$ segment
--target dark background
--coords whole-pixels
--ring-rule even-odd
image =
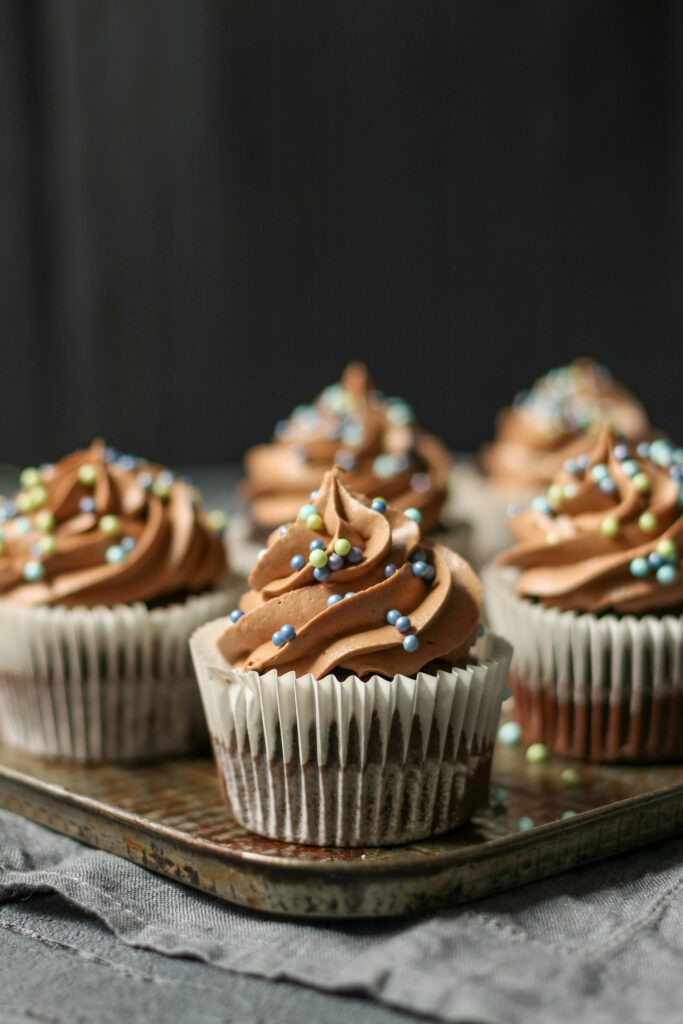
[[[422,420],[460,450],[473,448],[491,433],[495,411],[539,373],[580,353],[595,354],[641,395],[658,424],[680,437],[683,166],[683,9],[675,3],[386,0],[276,2],[0,0],[0,405],[2,416],[0,460],[30,463],[54,458],[100,434],[120,448],[177,463],[237,460],[247,445],[268,437],[276,420],[336,378],[349,357],[366,358],[380,388],[409,398]]]

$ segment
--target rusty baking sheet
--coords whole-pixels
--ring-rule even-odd
[[[569,789],[561,780],[562,769],[577,764],[553,758],[540,765],[526,765],[522,748],[498,747],[494,760],[493,790],[506,789],[505,801],[477,815],[473,822],[443,837],[409,845],[380,849],[339,850],[281,844],[257,837],[240,828],[222,803],[211,759],[175,760],[129,768],[109,766],[87,767],[41,761],[0,748],[0,805],[92,846],[115,853],[160,874],[241,905],[282,915],[348,918],[413,914],[483,897],[657,840],[683,830],[683,766],[648,766],[644,768],[578,765],[580,784]],[[532,830],[518,831],[518,821],[525,816],[535,821]],[[561,818],[567,810],[579,812],[573,818]]]

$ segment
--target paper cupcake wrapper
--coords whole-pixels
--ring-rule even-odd
[[[141,760],[188,752],[207,735],[189,653],[188,639],[198,626],[231,609],[240,590],[232,579],[224,588],[189,598],[183,603],[148,609],[143,603],[97,608],[24,607],[0,600],[0,739],[4,744],[37,755],[88,762]]]
[[[238,821],[250,830],[275,839],[315,845],[355,846],[382,845],[411,841],[448,830],[466,819],[487,799],[490,762],[512,648],[497,636],[485,635],[474,649],[480,663],[431,675],[420,672],[416,679],[399,675],[390,681],[376,676],[365,682],[354,676],[341,681],[331,675],[317,681],[311,675],[241,672],[231,667],[217,650],[217,639],[229,624],[227,618],[198,629],[190,643],[223,791]]]
[[[253,538],[251,524],[246,514],[239,513],[231,517],[228,529],[229,560],[233,571],[247,579],[258,558],[259,551],[265,546],[266,540],[259,542]],[[470,539],[472,531],[470,523],[461,518],[454,517],[445,527],[426,535],[431,539],[455,551],[468,560],[470,552]]]
[[[517,570],[489,565],[482,575],[487,615],[492,628],[507,635],[515,646],[510,681],[526,743],[542,741],[557,753],[596,760],[650,761],[683,759],[683,617],[672,615],[636,617],[582,613],[549,609],[514,594]]]

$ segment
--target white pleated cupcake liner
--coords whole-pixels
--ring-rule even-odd
[[[28,753],[83,762],[128,761],[188,753],[207,735],[189,653],[188,638],[200,625],[230,610],[242,589],[232,578],[225,586],[178,603],[150,609],[141,603],[111,607],[26,607],[0,600],[0,739],[3,744]]]
[[[217,640],[230,623],[226,618],[198,629],[190,643],[222,788],[237,820],[250,830],[274,839],[313,845],[355,846],[384,845],[412,841],[450,829],[465,820],[487,799],[490,762],[511,656],[510,644],[487,633],[473,651],[479,663],[434,674],[420,673],[414,678],[399,675],[390,681],[375,675],[366,682],[352,676],[341,681],[331,674],[318,681],[309,674],[241,672],[231,667],[218,651]]]
[[[231,517],[228,529],[229,558],[232,569],[246,579],[255,565],[260,551],[267,544],[265,539],[261,542],[254,540],[252,533],[253,528],[247,515],[243,513],[238,513]],[[445,526],[427,535],[428,538],[455,551],[468,560],[470,540],[472,529],[469,523],[458,517],[446,522]]]
[[[634,616],[598,615],[550,609],[515,594],[515,584],[519,574],[517,569],[490,565],[482,573],[487,618],[492,628],[508,636],[515,647],[510,680],[526,742],[542,741],[559,753],[598,760],[622,760],[639,761],[683,759],[683,617],[674,614]]]

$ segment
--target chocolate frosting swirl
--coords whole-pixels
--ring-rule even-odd
[[[252,448],[245,457],[247,478],[241,491],[249,503],[251,518],[258,527],[269,530],[294,518],[311,491],[317,488],[324,473],[337,463],[345,470],[345,482],[354,490],[367,495],[381,495],[399,509],[414,507],[421,511],[423,529],[430,531],[438,526],[440,512],[445,502],[451,460],[445,445],[416,425],[412,408],[400,399],[383,398],[373,387],[366,368],[354,362],[348,366],[340,383],[327,387],[312,405],[298,408],[289,419],[278,425],[273,443]]]
[[[317,531],[300,520],[270,535],[267,549],[255,565],[249,580],[252,589],[241,598],[240,610],[232,614],[233,622],[219,640],[219,649],[230,663],[241,670],[312,673],[317,679],[334,670],[351,672],[362,678],[375,673],[391,678],[398,673],[412,675],[436,658],[455,663],[466,656],[477,635],[481,609],[481,586],[468,564],[448,549],[421,539],[419,526],[395,507],[375,512],[368,500],[348,490],[339,466],[326,473],[315,503],[322,521]],[[326,556],[332,558],[335,546],[351,545],[351,551],[323,581],[318,580],[309,558],[311,541],[320,541]],[[391,609],[410,619],[409,633],[417,638],[417,650],[404,649],[405,635],[386,619]],[[285,624],[294,628],[295,636],[286,643],[275,644]],[[293,570],[292,559],[303,567]]]
[[[217,583],[228,571],[219,522],[214,527],[201,507],[198,491],[160,466],[126,456],[118,456],[98,440],[88,450],[75,452],[52,466],[22,472],[23,489],[0,508],[0,596],[26,605],[108,605],[153,600],[182,592],[199,592]]]
[[[546,494],[533,500],[531,509],[511,519],[511,528],[521,543],[499,557],[499,563],[522,569],[516,590],[521,596],[537,598],[545,606],[588,612],[612,611],[639,614],[683,603],[683,576],[679,564],[683,547],[683,491],[681,487],[683,449],[674,449],[666,440],[642,443],[635,449],[618,440],[606,427],[585,438],[585,455],[570,459]]]
[[[512,407],[502,409],[497,418],[496,440],[481,450],[481,463],[494,481],[503,487],[521,489],[549,485],[573,450],[582,451],[582,437],[596,424],[605,423],[626,439],[636,442],[653,436],[645,409],[628,390],[613,379],[608,371],[588,358],[581,358],[564,367],[553,370],[535,382],[531,390],[518,395]]]

